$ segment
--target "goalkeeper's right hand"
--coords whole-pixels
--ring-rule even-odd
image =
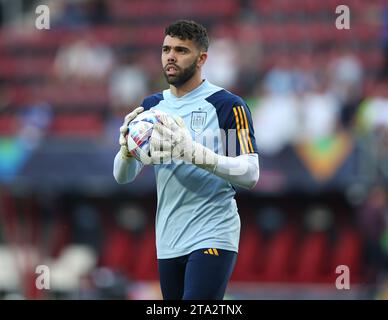
[[[131,153],[129,152],[132,150],[128,150],[127,141],[126,137],[124,136],[127,134],[128,128],[129,123],[133,120],[141,113],[145,110],[144,109],[143,107],[138,107],[135,109],[130,113],[125,116],[123,124],[120,128],[120,134],[119,143],[121,147],[120,148],[120,153],[122,158],[125,159],[132,157]]]

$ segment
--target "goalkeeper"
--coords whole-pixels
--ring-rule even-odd
[[[133,181],[145,164],[152,164],[155,170],[157,190],[156,241],[158,264],[163,299],[223,299],[227,285],[233,270],[237,257],[240,232],[240,223],[233,185],[249,189],[255,186],[259,178],[259,161],[250,112],[245,102],[239,97],[217,86],[202,78],[201,69],[206,61],[209,42],[206,29],[193,21],[179,20],[166,28],[161,57],[164,74],[170,86],[168,90],[146,97],[140,106],[126,117],[120,131],[120,143],[121,147],[114,160],[113,174],[118,183],[127,183]],[[173,117],[162,117],[162,123],[155,125],[150,141],[150,156],[139,161],[132,157],[126,144],[125,134],[129,123],[140,113],[150,109],[162,110]]]

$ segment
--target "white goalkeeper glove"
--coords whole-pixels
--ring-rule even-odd
[[[193,164],[226,180],[234,185],[249,189],[253,188],[256,184],[259,178],[259,166],[257,154],[245,154],[235,157],[231,157],[218,155],[208,148],[193,140],[189,131],[185,126],[184,121],[180,118],[174,119],[170,117],[165,118],[161,117],[162,123],[155,125],[153,132],[151,136],[150,145],[151,160],[153,164],[168,163],[172,160],[177,159]]]
[[[189,131],[186,127],[182,118],[178,117],[174,119],[168,115],[161,118],[162,122],[161,124],[156,124],[153,131],[150,142],[150,150],[152,162],[155,164],[160,163],[168,163],[172,160],[182,160],[187,163],[191,163],[213,173],[217,165],[218,156],[213,151],[194,141],[193,140]]]
[[[127,140],[125,136],[127,134],[128,130],[128,126],[131,121],[135,119],[138,115],[144,111],[144,107],[138,107],[135,109],[130,113],[125,116],[123,124],[120,128],[120,138],[119,136],[120,151],[121,157],[126,160],[133,156],[131,155],[130,151],[132,150],[129,150],[127,144]]]

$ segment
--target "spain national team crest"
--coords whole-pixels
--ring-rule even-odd
[[[205,126],[206,122],[206,118],[207,114],[206,112],[198,111],[193,111],[191,117],[191,128],[194,132],[198,133],[202,132]]]

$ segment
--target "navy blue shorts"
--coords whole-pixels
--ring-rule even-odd
[[[194,251],[190,254],[184,256],[168,259],[158,259],[158,266],[160,277],[160,281],[163,299],[168,300],[178,300],[182,299],[187,300],[222,300],[224,296],[227,285],[234,268],[238,253],[226,250],[206,248]]]

